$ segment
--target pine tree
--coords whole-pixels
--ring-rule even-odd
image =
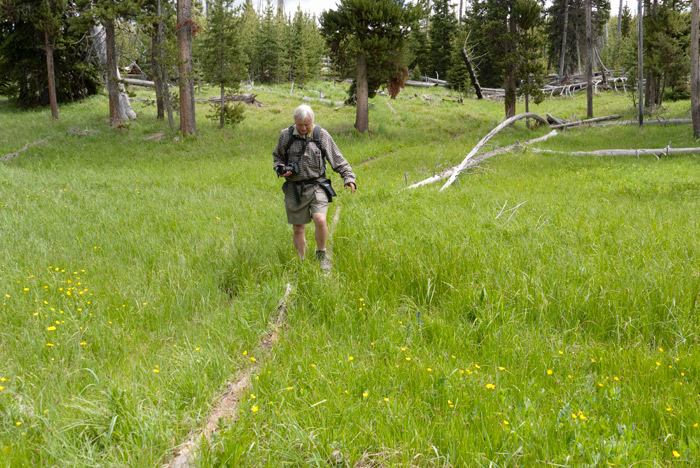
[[[254,65],[253,69],[256,77],[267,84],[278,80],[279,76],[278,61],[277,55],[278,55],[280,43],[279,38],[278,23],[276,17],[276,11],[272,4],[271,0],[268,0],[267,5],[263,14],[256,37]]]
[[[33,23],[21,8],[21,2],[4,1],[0,3],[0,94],[7,95],[20,105],[30,107],[50,104],[45,43],[45,33]],[[58,25],[53,56],[56,91],[56,101],[60,103],[76,100],[98,92],[100,85],[99,68],[85,41],[80,41],[84,32],[73,23],[74,11],[66,8],[56,18]]]
[[[240,32],[240,38],[243,51],[246,57],[246,62],[249,66],[249,73],[251,78],[257,75],[255,63],[256,47],[258,40],[258,32],[260,28],[260,18],[254,7],[252,0],[246,0],[242,6]]]
[[[214,113],[214,118],[218,118],[222,129],[225,123],[236,124],[242,116],[242,103],[235,106],[227,106],[225,102],[226,91],[228,88],[232,94],[239,90],[241,80],[245,78],[247,73],[246,65],[247,59],[244,42],[241,37],[245,19],[232,10],[233,0],[213,0],[210,4],[210,10],[208,16],[208,26],[204,31],[203,38],[199,46],[202,52],[200,60],[205,78],[208,82],[219,86],[221,100],[218,111]]]
[[[369,129],[369,99],[381,84],[389,82],[391,88],[396,92],[407,75],[408,51],[404,38],[418,19],[420,11],[402,0],[342,0],[337,9],[324,12],[321,18],[322,32],[326,39],[336,68],[342,76],[354,76],[357,106],[355,126],[361,134]]]
[[[450,10],[450,5],[449,0],[435,0],[433,3],[433,14],[430,19],[429,33],[430,67],[427,71],[429,76],[438,76],[442,79],[446,78],[449,67],[450,69],[454,38],[457,32],[457,20]]]

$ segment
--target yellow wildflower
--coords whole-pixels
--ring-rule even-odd
[[[491,383],[487,383],[489,384],[486,384],[485,388],[490,389],[495,389],[495,385]]]
[[[259,409],[260,408],[256,405],[255,405],[251,408],[251,412],[256,413]]]
[[[553,370],[549,369],[547,371],[547,375],[551,375],[553,374]]]
[[[675,450],[672,451],[673,455],[675,458],[679,458],[681,456],[680,453]]]

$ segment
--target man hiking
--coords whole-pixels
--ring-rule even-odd
[[[333,170],[342,176],[345,189],[349,188],[352,194],[356,190],[355,175],[350,166],[327,131],[314,123],[314,113],[310,106],[303,104],[295,109],[293,115],[295,124],[282,130],[276,147],[273,152],[274,168],[278,176],[286,179],[282,187],[284,195],[288,223],[293,225],[293,242],[300,258],[304,259],[306,250],[305,227],[313,219],[315,227],[316,255],[322,270],[329,271],[331,266],[326,255],[326,247],[328,232],[326,217],[329,203],[336,194],[325,174],[327,161]]]

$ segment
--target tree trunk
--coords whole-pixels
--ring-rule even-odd
[[[462,56],[465,63],[473,86],[474,86],[476,94],[479,99],[483,99],[483,96],[480,85],[469,58],[466,49],[463,47],[461,51]]]
[[[699,30],[700,26],[700,0],[692,0],[691,5],[691,28],[690,51],[690,72],[691,78],[690,82],[691,92],[691,113],[694,138],[700,138],[700,46],[699,42],[700,38]]]
[[[594,48],[592,27],[591,20],[591,0],[585,0],[586,42],[586,71],[587,93],[587,118],[593,118],[593,60]]]
[[[639,126],[643,127],[644,111],[644,104],[643,75],[643,0],[638,0],[638,94],[638,116]]]
[[[167,72],[167,66],[163,36],[163,30],[164,24],[161,7],[161,0],[157,0],[157,14],[158,18],[157,33],[157,37],[159,56],[160,60],[159,65],[161,76],[161,93],[163,97],[165,108],[168,114],[169,124],[171,129],[175,128],[172,109],[170,98],[169,86]]]
[[[221,105],[220,110],[220,129],[224,127],[225,121],[224,117],[225,105],[225,87],[223,83],[220,86]]]
[[[357,97],[356,118],[355,127],[362,134],[369,129],[369,117],[368,113],[369,109],[368,96],[368,74],[366,57],[362,53],[358,53],[357,58],[357,75],[356,79]]]
[[[458,21],[458,30],[461,34],[462,26],[462,20],[463,4],[463,0],[460,0],[459,4]]]
[[[619,7],[617,23],[617,35],[618,45],[621,38],[621,21],[623,10],[623,0],[619,0]]]
[[[54,49],[54,41],[49,32],[45,30],[45,46],[47,66],[47,72],[51,113],[53,118],[58,119],[59,117],[57,101],[55,80],[54,61],[53,53]]]
[[[107,19],[105,23],[107,75],[107,84],[109,101],[110,123],[111,127],[118,127],[121,123],[121,115],[119,107],[119,99],[118,76],[116,52],[115,27],[113,19]]]
[[[161,81],[161,73],[160,71],[157,57],[158,53],[158,49],[157,34],[153,34],[152,38],[151,61],[153,75],[153,79],[156,96],[157,112],[157,119],[164,119],[163,87]]]
[[[178,42],[180,107],[180,118],[181,132],[185,135],[197,134],[195,114],[195,108],[193,78],[192,53],[192,45],[191,41],[192,35],[191,4],[191,0],[177,0],[177,36]]]
[[[114,32],[114,19],[104,23],[111,23],[111,34],[103,25],[99,24],[90,28],[90,32],[99,61],[106,71],[105,80],[107,84],[108,93],[110,97],[110,121],[112,121],[112,105],[114,105],[119,123],[125,120],[134,119],[137,117],[130,105],[128,98],[125,93],[123,85],[119,82],[120,78],[119,72],[117,67],[116,44]],[[113,83],[116,88],[116,94],[111,94],[110,83]],[[110,81],[110,72],[114,75]]]
[[[505,115],[506,119],[514,116],[516,109],[516,88],[517,86],[515,73],[516,71],[516,65],[510,49],[514,47],[513,39],[517,32],[515,18],[513,13],[511,10],[508,22],[510,35],[511,38],[506,40],[504,54],[507,58],[505,64],[504,90],[505,92],[504,102],[505,108]]]
[[[565,74],[564,65],[565,67],[566,46],[568,23],[569,0],[565,0],[564,21],[562,36],[562,43],[560,55],[559,73],[560,81],[562,81]]]
[[[576,30],[575,37],[576,46],[577,62],[577,75],[581,75],[582,73],[581,63],[580,42],[580,38],[578,32],[578,30]]]

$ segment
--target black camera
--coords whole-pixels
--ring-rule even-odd
[[[280,176],[281,176],[287,172],[291,172],[293,174],[298,174],[299,172],[299,168],[297,163],[295,162],[291,162],[288,164],[284,165],[280,165],[276,167],[276,171],[279,177]]]

